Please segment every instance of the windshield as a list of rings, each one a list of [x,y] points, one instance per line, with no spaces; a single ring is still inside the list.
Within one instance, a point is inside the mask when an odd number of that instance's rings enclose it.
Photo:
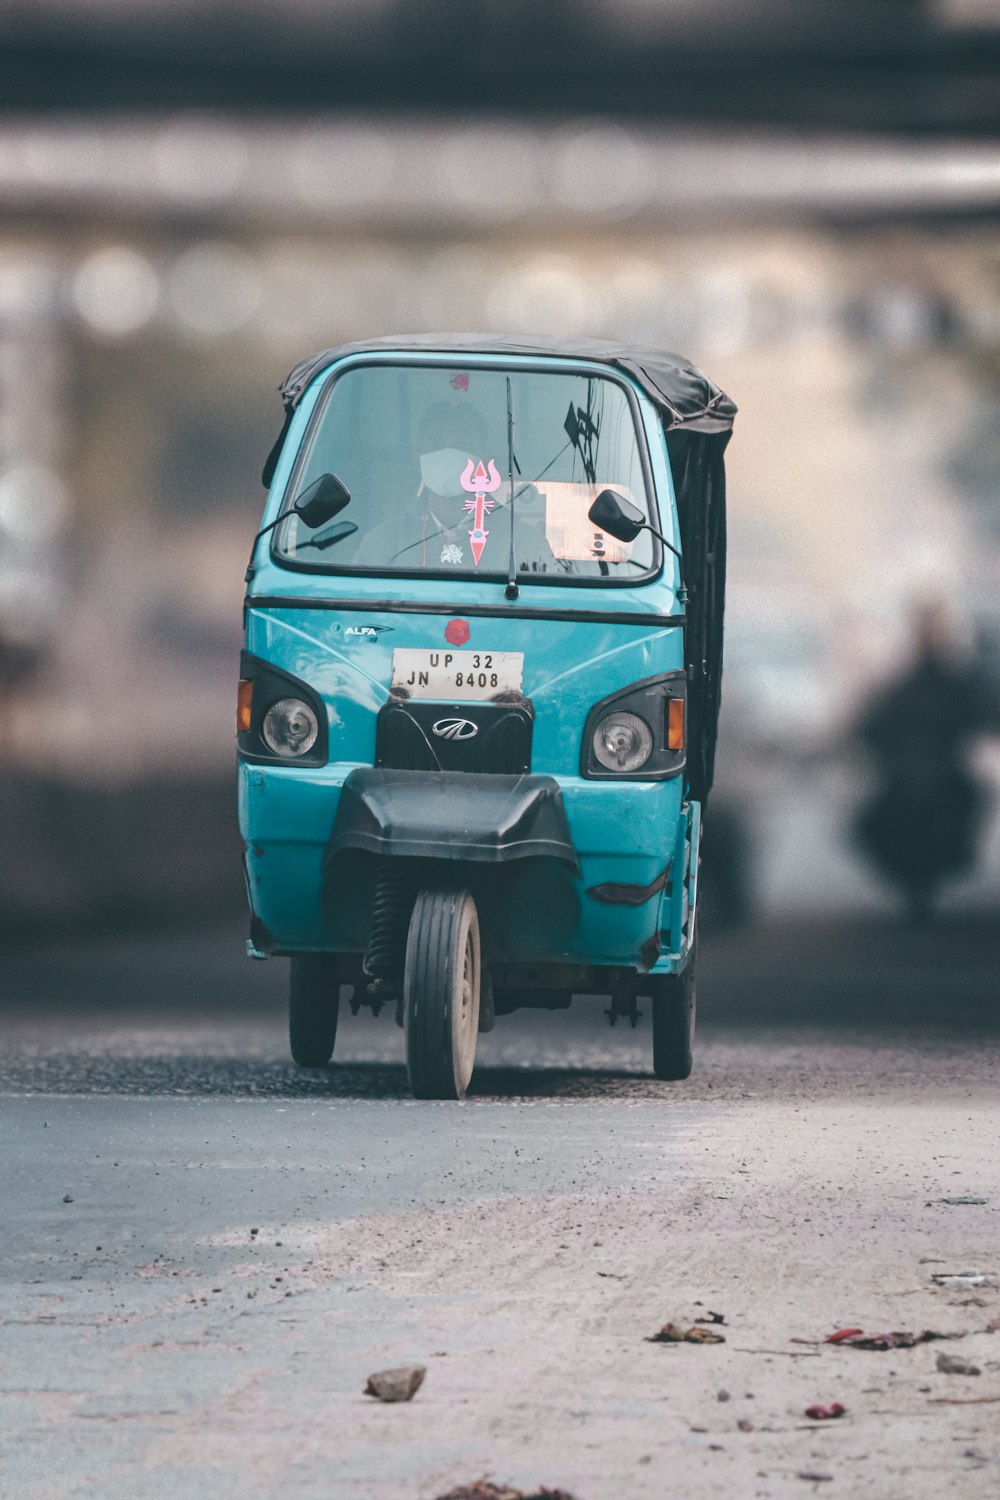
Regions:
[[[387,365],[352,368],[331,382],[317,409],[286,504],[327,471],[337,474],[351,492],[351,503],[334,522],[311,532],[294,513],[276,529],[274,548],[277,559],[332,570],[507,578],[514,517],[514,558],[519,579],[628,581],[651,573],[655,544],[645,530],[633,543],[622,543],[594,528],[587,510],[601,490],[610,487],[634,503],[656,524],[647,493],[632,408],[626,391],[615,380],[582,374]],[[508,431],[508,385],[513,419],[514,498],[512,507]]]

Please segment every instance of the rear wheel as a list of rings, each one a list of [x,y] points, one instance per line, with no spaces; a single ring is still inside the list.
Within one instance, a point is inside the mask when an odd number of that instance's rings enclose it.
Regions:
[[[339,1011],[339,973],[337,956],[329,954],[307,954],[292,958],[289,997],[289,1036],[292,1057],[298,1065],[306,1067],[323,1067],[329,1062],[334,1049]]]
[[[481,960],[479,924],[475,902],[468,890],[457,888],[432,888],[419,891],[411,916],[406,948],[404,980],[404,1022],[408,1073],[414,1096],[429,1099],[460,1099],[465,1096],[474,1067],[480,1008]]]
[[[695,948],[692,948],[688,963],[680,974],[662,976],[654,980],[652,996],[653,1070],[657,1080],[678,1081],[688,1078],[692,1070],[696,1006]]]

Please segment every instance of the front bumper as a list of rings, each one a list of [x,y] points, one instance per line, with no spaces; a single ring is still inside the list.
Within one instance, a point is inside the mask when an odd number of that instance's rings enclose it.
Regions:
[[[672,872],[683,871],[690,818],[679,779],[662,782],[595,782],[578,777],[536,778],[558,786],[571,842],[570,859],[528,858],[501,865],[493,876],[503,884],[485,887],[481,900],[510,902],[503,938],[513,958],[633,967],[640,970],[677,966],[669,955],[680,951],[682,902]],[[247,888],[259,945],[278,951],[357,950],[366,897],[363,874],[353,872],[337,893],[351,920],[340,920],[337,900],[331,901],[325,862],[345,782],[353,771],[371,774],[371,768],[342,763],[310,769],[242,764],[239,768],[239,823],[245,843]]]

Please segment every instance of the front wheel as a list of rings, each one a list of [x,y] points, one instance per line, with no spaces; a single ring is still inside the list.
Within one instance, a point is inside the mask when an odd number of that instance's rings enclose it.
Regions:
[[[404,1022],[408,1076],[415,1097],[427,1099],[462,1099],[467,1091],[474,1067],[480,1008],[481,956],[478,916],[474,899],[466,889],[429,887],[418,892],[411,917],[406,946],[404,978]]]
[[[678,1081],[688,1078],[692,1070],[692,1055],[696,1010],[695,948],[692,948],[687,965],[680,974],[655,978],[652,999],[653,1069],[655,1078],[667,1081]]]
[[[289,1033],[291,1054],[296,1064],[306,1067],[323,1067],[330,1061],[335,1046],[339,1009],[339,974],[337,956],[329,954],[306,954],[292,958],[289,997]]]

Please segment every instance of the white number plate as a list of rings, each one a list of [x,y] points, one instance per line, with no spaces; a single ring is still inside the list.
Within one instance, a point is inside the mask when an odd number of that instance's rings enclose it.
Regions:
[[[410,697],[461,700],[489,700],[501,692],[521,691],[523,675],[523,653],[456,650],[450,649],[438,650],[397,649],[393,652],[391,686],[405,690]]]

